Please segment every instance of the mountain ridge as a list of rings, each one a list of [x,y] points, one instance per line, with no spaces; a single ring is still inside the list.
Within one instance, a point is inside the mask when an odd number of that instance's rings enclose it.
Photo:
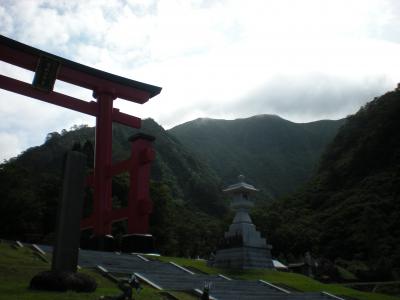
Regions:
[[[336,122],[337,121],[343,120],[346,118],[332,119],[322,119],[311,121],[298,122],[287,119],[275,114],[256,114],[258,115],[253,115],[246,117],[241,117],[230,119],[219,118],[209,117],[199,117],[192,120],[186,121],[182,123],[173,126],[168,129],[165,129],[168,131],[180,126],[188,124],[195,122],[220,121],[224,121],[229,122],[238,120],[259,119],[267,118],[272,119],[279,119],[295,124],[308,124],[321,122],[328,121]]]
[[[322,152],[327,143],[332,139],[338,128],[343,124],[345,120],[324,120],[305,123],[295,123],[274,115],[258,115],[250,117],[232,120],[200,118],[178,125],[168,130],[171,134],[175,136],[192,151],[212,166],[225,184],[232,183],[239,174],[244,174],[253,183],[263,190],[263,197],[275,198],[294,190],[308,179],[307,174],[311,173],[318,157]],[[259,163],[266,169],[266,175],[258,170]],[[281,183],[284,176],[289,180],[286,185]],[[290,166],[298,169],[291,172]],[[289,145],[294,142],[298,144]],[[285,166],[282,169],[279,165]]]

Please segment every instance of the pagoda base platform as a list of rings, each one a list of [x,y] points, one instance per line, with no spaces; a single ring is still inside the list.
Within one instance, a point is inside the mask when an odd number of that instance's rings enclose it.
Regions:
[[[230,248],[217,250],[216,254],[215,259],[212,263],[213,267],[221,268],[238,269],[274,269],[270,251],[268,248],[261,248],[255,247],[244,246],[240,247]]]

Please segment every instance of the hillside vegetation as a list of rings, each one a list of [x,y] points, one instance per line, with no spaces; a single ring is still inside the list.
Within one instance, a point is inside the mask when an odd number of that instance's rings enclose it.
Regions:
[[[212,251],[223,231],[221,216],[227,214],[227,205],[220,192],[219,178],[206,165],[188,152],[174,137],[170,135],[160,126],[150,119],[143,122],[143,131],[156,137],[154,146],[157,154],[152,170],[151,197],[154,203],[154,211],[151,217],[151,231],[157,238],[157,246],[163,253],[186,256],[207,255]],[[52,242],[57,203],[60,194],[63,158],[66,151],[74,149],[88,154],[88,171],[93,168],[94,127],[76,126],[69,131],[64,130],[60,133],[54,132],[47,135],[44,145],[31,148],[14,158],[0,165],[0,237],[30,241]],[[123,126],[113,125],[113,157],[115,161],[128,158],[130,149],[129,137],[138,131]],[[113,177],[113,206],[122,206],[126,203],[128,188],[127,174]],[[85,214],[90,213],[90,202],[85,208]]]
[[[287,257],[295,253],[301,254],[307,251],[334,261],[363,280],[383,280],[393,278],[400,279],[400,113],[400,91],[396,90],[375,99],[363,107],[354,115],[348,117],[345,124],[339,131],[332,143],[324,153],[317,173],[303,189],[282,201],[276,202],[262,210],[257,211],[256,218],[261,223],[264,231],[269,236],[276,252]]]
[[[215,248],[231,220],[226,199],[221,191],[224,186],[224,182],[214,165],[203,159],[200,153],[196,153],[176,136],[165,130],[151,119],[143,120],[141,131],[156,137],[154,144],[157,156],[152,165],[151,197],[154,202],[154,211],[151,217],[151,231],[156,238],[158,248],[163,254],[183,256],[208,256]],[[75,126],[68,130],[49,133],[43,145],[28,149],[18,156],[0,165],[0,237],[5,238],[39,242],[52,242],[57,203],[60,193],[64,154],[71,149],[84,152],[88,157],[88,172],[93,168],[94,129],[86,126]],[[257,134],[264,143],[260,144],[254,154],[255,158],[267,157],[270,164],[277,164],[274,157],[278,152],[280,161],[287,159],[298,165],[305,161],[314,165],[324,143],[319,141],[318,134],[326,142],[338,123],[325,121],[306,124],[295,124],[276,117],[261,116],[239,121],[243,137],[254,138]],[[117,124],[113,124],[113,160],[118,161],[128,158],[130,154],[129,137],[139,131]],[[120,207],[126,205],[128,189],[128,174],[113,177],[113,207]],[[272,181],[280,176],[269,176],[274,169],[258,164],[258,170],[231,168],[230,161],[222,160],[231,171],[234,181],[240,173],[250,174],[250,180],[260,173],[260,183],[267,175]],[[225,154],[234,161],[243,161],[256,162],[249,151],[242,155],[245,148],[238,148],[235,155],[233,149]],[[290,141],[300,140],[308,154],[307,159],[302,155],[295,158]],[[293,177],[287,172],[281,174],[279,186],[293,186]],[[89,196],[84,209],[85,216],[91,212],[91,204]],[[236,130],[229,127],[226,133],[232,135],[231,140],[235,140]],[[216,129],[213,138],[221,138],[220,145],[226,143]],[[288,131],[291,136],[284,138],[286,144],[280,145],[281,135],[285,136]],[[303,180],[309,176],[304,168],[302,172]],[[266,202],[267,197],[260,196],[261,202]],[[252,141],[243,146],[255,146]],[[239,139],[235,141],[240,145],[244,142]],[[121,232],[121,225],[114,232]]]
[[[157,246],[163,254],[177,256],[208,256],[214,249],[232,219],[221,191],[222,187],[235,180],[238,174],[244,173],[251,183],[263,190],[252,215],[254,222],[273,246],[273,254],[284,262],[299,261],[306,251],[334,263],[361,280],[375,280],[398,279],[400,275],[400,135],[400,91],[394,91],[372,101],[355,114],[342,121],[322,121],[304,124],[295,124],[275,116],[261,116],[231,121],[204,119],[186,123],[167,132],[153,120],[144,120],[142,130],[156,137],[155,146],[157,158],[152,167],[151,196],[156,206],[151,219],[151,232],[157,237]],[[89,158],[88,169],[93,167],[93,147],[94,129],[83,126],[48,135],[43,145],[29,149],[17,157],[0,165],[0,237],[39,241],[51,241],[55,220],[55,211],[60,190],[63,154],[71,148],[87,153]],[[113,145],[114,161],[129,157],[129,136],[137,131],[115,124]],[[127,176],[113,177],[114,205],[125,205],[127,189]],[[312,178],[303,188],[285,198],[272,201],[265,200],[287,193],[308,179]],[[318,167],[320,153],[324,153]]]
[[[238,174],[246,174],[246,179],[262,190],[259,199],[273,199],[287,194],[295,190],[309,179],[316,169],[318,161],[327,144],[333,139],[339,127],[343,124],[343,120],[335,121],[326,120],[308,123],[294,123],[273,115],[260,115],[249,118],[232,120],[200,119],[181,124],[168,131],[175,136],[194,153],[208,163],[223,181],[225,185],[234,183],[237,179]]]

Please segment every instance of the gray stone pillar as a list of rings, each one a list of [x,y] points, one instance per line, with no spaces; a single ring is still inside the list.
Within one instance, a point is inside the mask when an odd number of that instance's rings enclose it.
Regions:
[[[86,156],[79,152],[71,151],[67,153],[64,168],[64,172],[62,196],[59,202],[55,235],[55,243],[53,251],[52,267],[52,271],[57,272],[76,272],[79,252],[80,232],[80,221],[82,216],[82,212],[84,196],[86,161]]]

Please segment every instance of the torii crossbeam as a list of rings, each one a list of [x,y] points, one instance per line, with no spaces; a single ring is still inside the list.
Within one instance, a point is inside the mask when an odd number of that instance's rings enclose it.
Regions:
[[[133,169],[137,164],[131,160],[122,163],[124,167],[112,166],[112,122],[117,122],[135,128],[140,128],[141,124],[140,118],[125,114],[113,107],[113,100],[118,98],[142,104],[161,92],[161,88],[115,75],[74,62],[29,46],[0,35],[0,60],[25,69],[35,72],[34,84],[29,84],[0,74],[0,88],[16,93],[70,109],[96,117],[96,123],[95,164],[93,180],[94,192],[94,209],[92,217],[84,224],[93,227],[95,236],[102,236],[110,233],[110,224],[114,219],[111,210],[111,195],[112,177],[116,169],[126,170],[128,165]],[[52,90],[56,80],[60,80],[68,83],[88,89],[93,91],[93,96],[97,101],[87,102]],[[129,192],[139,199],[148,199],[148,169],[144,171],[146,181],[140,180],[140,195],[135,192]],[[142,219],[142,224],[137,224],[129,230],[134,234],[135,228],[139,228],[140,233],[146,233],[148,225],[143,223],[148,219]],[[141,145],[148,157],[143,160],[147,163],[152,159],[148,144],[145,140]],[[136,173],[131,170],[131,174],[140,176],[140,172]],[[119,213],[119,217],[126,216],[126,213]],[[131,179],[131,185],[134,179],[137,183],[140,178]]]

